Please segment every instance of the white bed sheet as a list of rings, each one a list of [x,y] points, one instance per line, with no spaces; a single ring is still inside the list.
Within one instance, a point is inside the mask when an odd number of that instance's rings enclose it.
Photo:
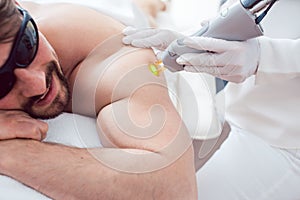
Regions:
[[[213,138],[219,135],[221,127],[219,119],[223,116],[217,112],[213,96],[214,94],[214,82],[212,78],[205,75],[193,74],[182,72],[174,74],[166,71],[166,75],[171,98],[178,111],[181,115],[189,130],[192,138]],[[49,124],[49,132],[45,141],[55,142],[78,147],[102,147],[96,129],[96,119],[68,113],[64,113],[57,118],[50,120],[46,120]],[[215,14],[218,0],[213,0],[208,3],[203,0],[172,0],[167,12],[158,15],[158,23],[161,28],[168,28],[187,33],[191,33],[200,26],[201,21],[209,18]],[[41,3],[58,2],[71,2],[86,5],[94,8],[104,13],[114,17],[127,25],[133,25],[137,27],[143,27],[147,26],[146,18],[136,7],[131,4],[131,0],[115,0],[111,1],[103,0],[33,0]],[[49,200],[49,198],[11,178],[4,176],[0,176],[0,200],[21,200],[25,199],[36,200]]]

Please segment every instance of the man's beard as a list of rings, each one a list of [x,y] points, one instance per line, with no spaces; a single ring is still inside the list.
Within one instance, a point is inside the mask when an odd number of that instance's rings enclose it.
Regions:
[[[54,62],[52,62],[48,64],[46,74],[46,85],[48,88],[51,84],[53,75],[53,71],[57,76],[62,89],[53,101],[50,106],[46,109],[40,109],[35,107],[35,103],[42,95],[35,96],[30,98],[27,103],[23,104],[24,111],[29,114],[33,118],[48,119],[56,117],[61,114],[67,105],[70,100],[70,92],[67,79],[66,78],[59,70],[57,64]]]

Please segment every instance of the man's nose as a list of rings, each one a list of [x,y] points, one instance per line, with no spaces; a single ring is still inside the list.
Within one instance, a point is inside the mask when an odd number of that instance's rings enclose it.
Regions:
[[[20,91],[20,92],[23,96],[28,98],[31,97],[43,94],[46,90],[46,77],[45,72],[44,72],[40,70],[31,70],[27,68],[18,68],[14,70],[14,71],[16,78],[16,85]]]

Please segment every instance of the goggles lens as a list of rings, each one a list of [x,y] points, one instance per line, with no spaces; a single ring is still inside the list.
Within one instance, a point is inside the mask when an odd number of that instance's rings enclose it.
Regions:
[[[22,67],[24,66],[25,67],[29,65],[33,60],[35,57],[37,50],[37,36],[38,34],[35,29],[31,21],[29,21],[24,31],[24,34],[22,35],[19,43],[16,50],[16,62],[17,66]]]

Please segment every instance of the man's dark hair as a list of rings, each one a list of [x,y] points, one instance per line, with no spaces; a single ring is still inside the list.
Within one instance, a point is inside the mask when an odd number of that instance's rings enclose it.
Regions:
[[[16,34],[18,32],[21,21],[20,14],[16,8],[15,2],[12,0],[0,0],[0,43],[8,42],[14,39],[14,37]]]

